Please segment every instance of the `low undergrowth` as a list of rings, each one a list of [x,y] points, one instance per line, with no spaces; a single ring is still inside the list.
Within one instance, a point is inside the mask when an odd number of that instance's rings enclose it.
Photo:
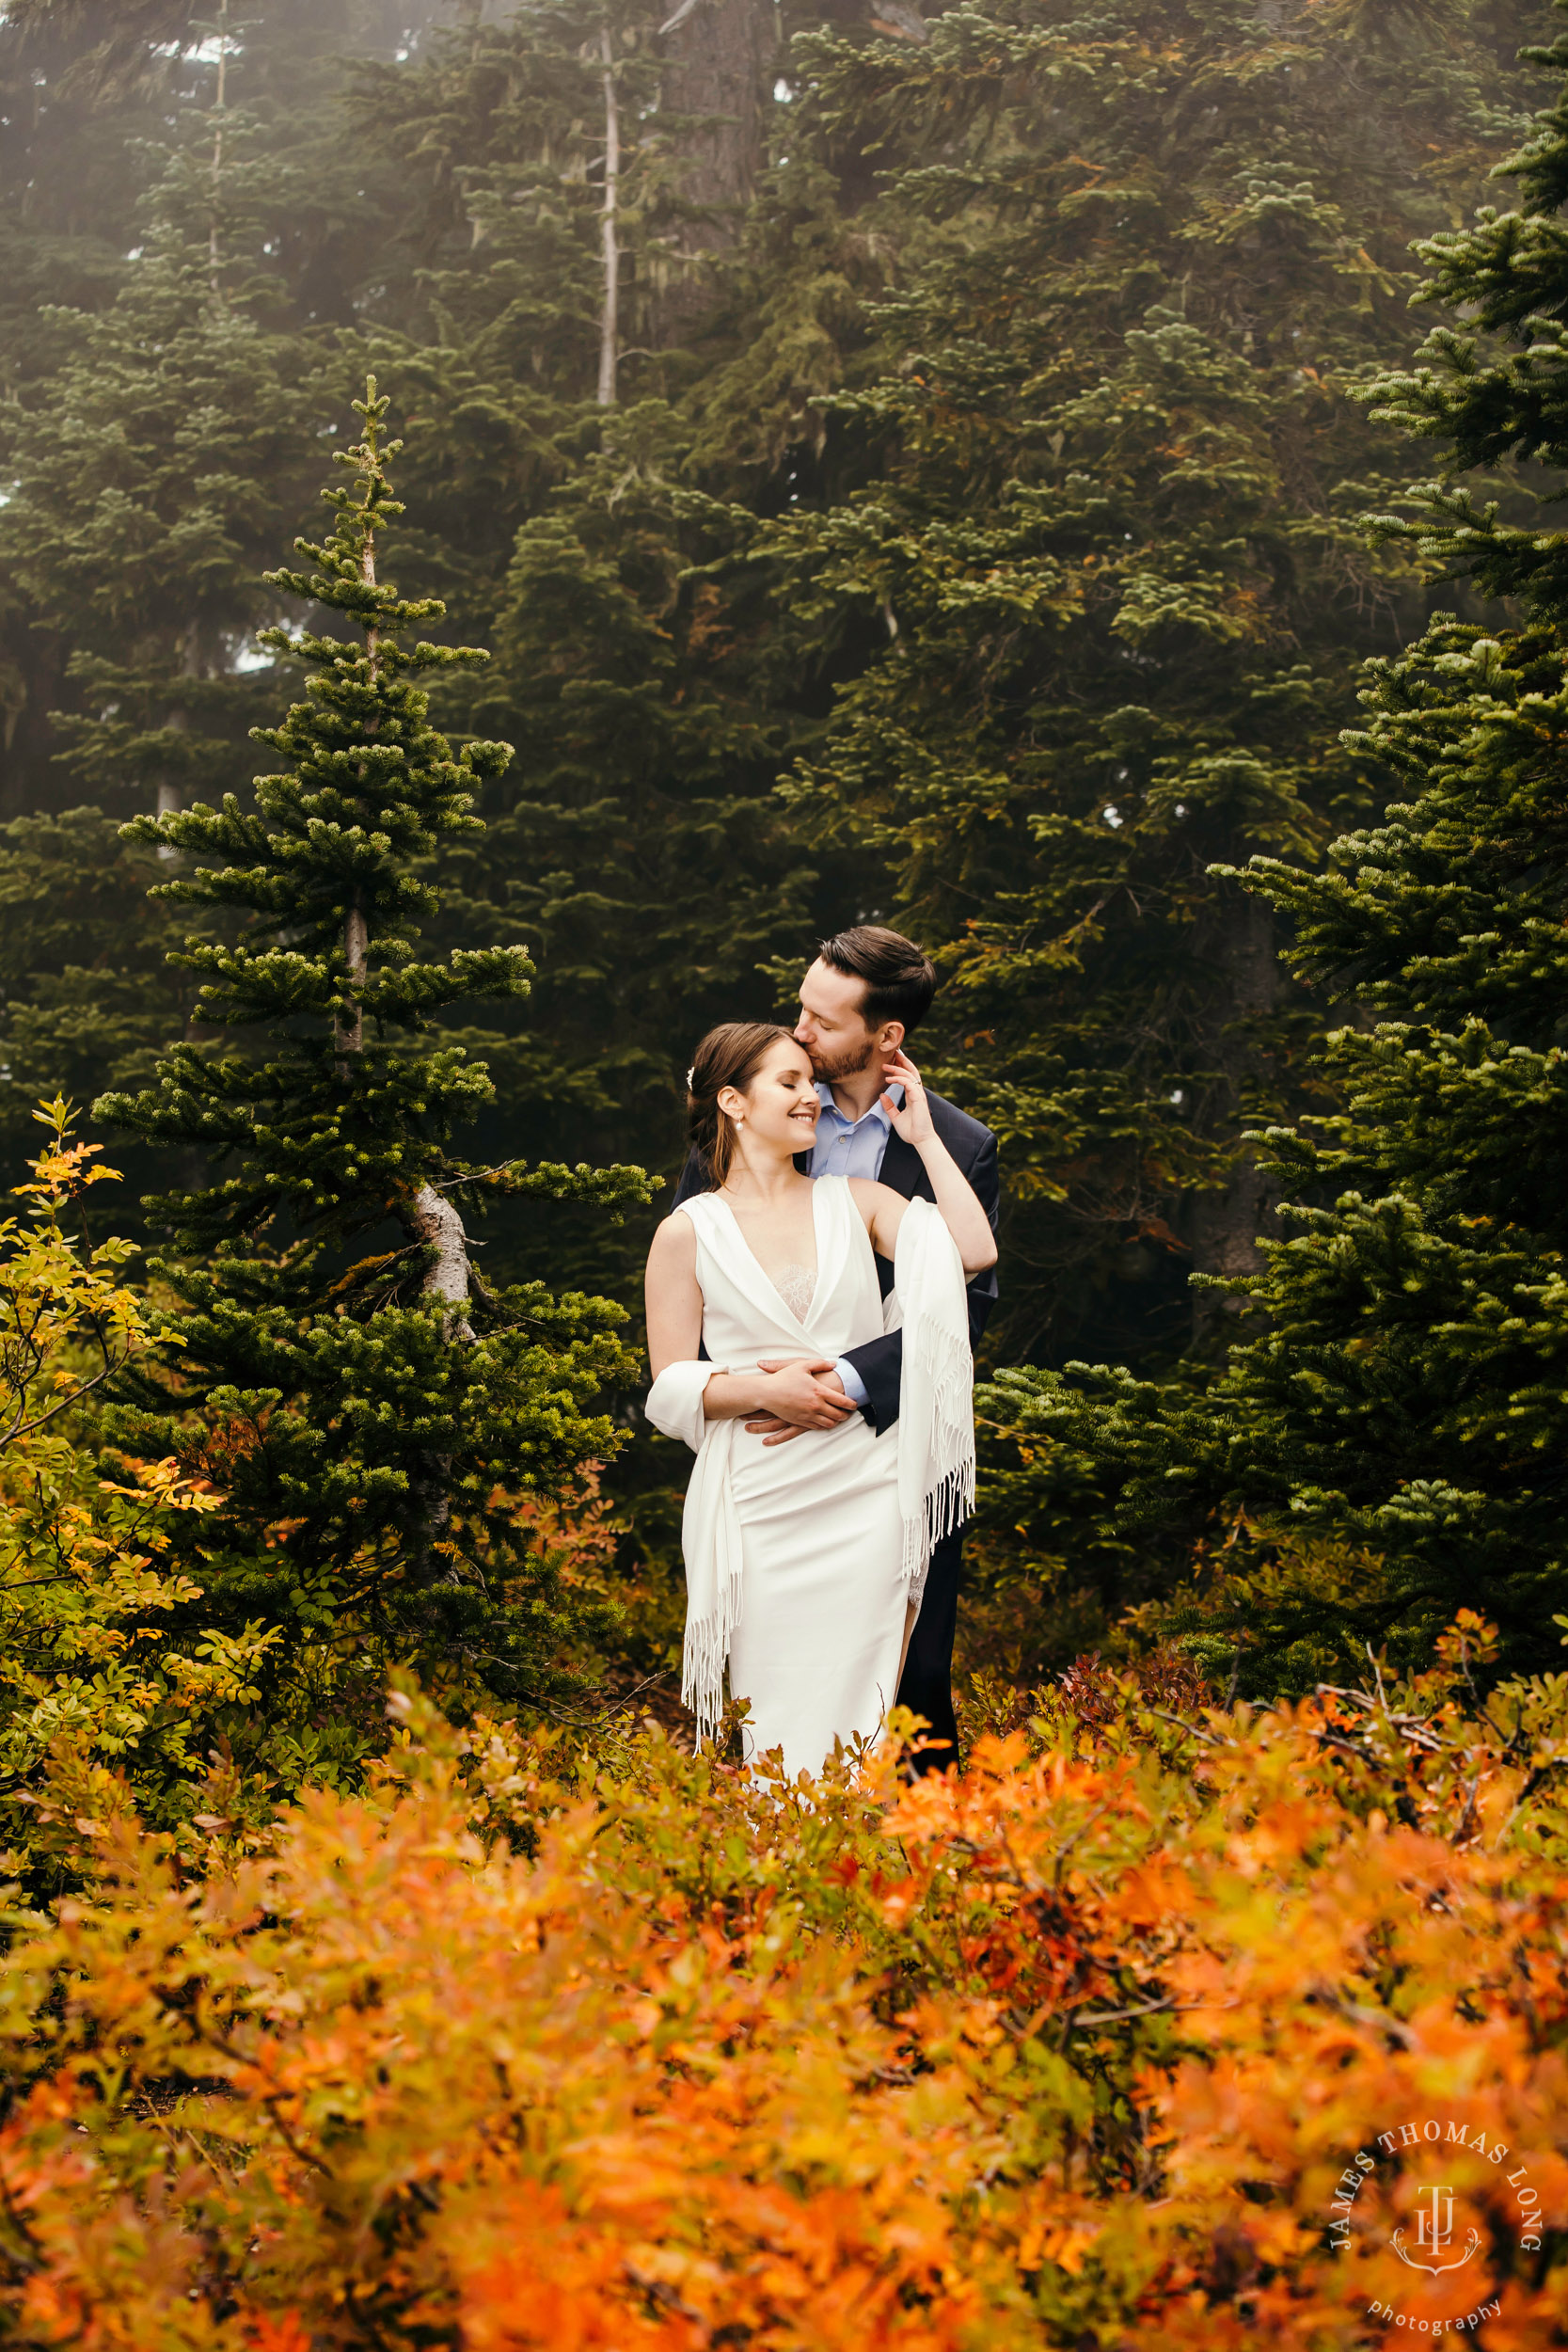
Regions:
[[[1490,2345],[1560,2344],[1564,2309],[1568,1874],[1568,1683],[1549,1677],[1475,1695],[1488,1629],[1464,1620],[1431,1674],[1267,1712],[1198,1707],[1177,1675],[1132,1679],[1087,1668],[976,1743],[965,1776],[902,1781],[893,1757],[853,1758],[798,1785],[683,1753],[657,1730],[606,1734],[591,1752],[483,1720],[456,1732],[412,1689],[393,1692],[394,1742],[362,1794],[308,1791],[266,1832],[208,1814],[204,1856],[115,1812],[80,1823],[86,1883],[47,1915],[16,1912],[1,2015],[11,2096],[0,2143],[3,2337],[17,2344],[303,2352],[316,2346],[915,2348],[1370,2343],[1382,2306],[1430,2333],[1470,2287],[1402,2262],[1434,2183],[1450,2194]]]

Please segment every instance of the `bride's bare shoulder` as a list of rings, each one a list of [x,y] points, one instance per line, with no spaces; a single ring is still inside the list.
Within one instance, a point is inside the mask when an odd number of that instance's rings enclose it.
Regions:
[[[648,1263],[650,1272],[660,1271],[673,1272],[694,1266],[696,1254],[696,1233],[693,1220],[680,1209],[664,1218],[656,1230],[650,1248]]]
[[[847,1179],[850,1194],[863,1220],[870,1226],[879,1207],[901,1202],[901,1197],[878,1179],[854,1177]]]
[[[849,1180],[851,1195],[875,1248],[884,1256],[891,1257],[907,1203],[904,1198],[879,1180],[855,1178]]]

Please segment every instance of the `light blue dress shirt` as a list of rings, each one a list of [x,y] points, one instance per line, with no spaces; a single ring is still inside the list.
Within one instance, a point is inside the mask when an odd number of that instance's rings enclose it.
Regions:
[[[812,1179],[828,1175],[879,1180],[891,1128],[890,1117],[879,1099],[858,1120],[850,1120],[837,1105],[829,1084],[820,1080],[816,1088],[822,1106],[809,1170]],[[842,1357],[834,1363],[846,1393],[857,1406],[864,1410],[869,1401],[864,1386],[852,1364]]]

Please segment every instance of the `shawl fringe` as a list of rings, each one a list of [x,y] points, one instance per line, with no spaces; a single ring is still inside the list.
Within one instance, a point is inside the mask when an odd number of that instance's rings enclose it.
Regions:
[[[895,1284],[904,1339],[898,1431],[898,1481],[902,1528],[901,1568],[910,1602],[920,1604],[935,1545],[962,1527],[974,1507],[976,1486],[976,1459],[973,1414],[973,1366],[963,1271],[958,1250],[936,1207],[919,1199],[911,1201],[901,1226],[895,1255]]]
[[[698,1360],[669,1365],[651,1389],[645,1408],[649,1419],[666,1436],[688,1444],[696,1454],[683,1511],[683,1546],[688,1580],[688,1612],[683,1650],[682,1699],[695,1716],[699,1740],[715,1736],[722,1715],[722,1684],[732,1635],[742,1620],[742,1535],[731,1479],[735,1421],[706,1422],[703,1398],[709,1378],[726,1367]]]

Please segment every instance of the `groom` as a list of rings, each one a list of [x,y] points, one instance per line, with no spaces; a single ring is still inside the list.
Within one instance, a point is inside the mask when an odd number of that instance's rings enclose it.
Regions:
[[[925,1018],[935,991],[934,967],[913,942],[879,925],[851,928],[823,943],[799,991],[801,1013],[793,1034],[810,1057],[822,1106],[813,1153],[797,1161],[803,1172],[879,1179],[906,1198],[934,1198],[922,1160],[895,1132],[881,1103],[883,1065]],[[950,1687],[962,1539],[961,1528],[943,1539],[932,1553],[921,1612],[911,1637],[896,1700],[929,1722],[932,1745],[917,1761],[916,1770],[942,1770],[957,1761],[957,1728]],[[748,1422],[746,1427],[783,1443],[807,1426],[820,1426],[823,1402],[831,1401],[847,1421],[858,1408],[879,1435],[898,1420],[903,1335],[897,1330],[858,1347],[835,1362],[796,1367],[800,1395],[778,1417]],[[999,1187],[995,1136],[988,1128],[939,1096],[927,1093],[932,1122],[997,1228]],[[968,1287],[971,1343],[976,1344],[998,1291],[994,1267],[976,1276]],[[673,1206],[705,1187],[705,1173],[694,1153],[689,1160]],[[883,1297],[893,1286],[893,1266],[879,1256],[876,1264]]]

